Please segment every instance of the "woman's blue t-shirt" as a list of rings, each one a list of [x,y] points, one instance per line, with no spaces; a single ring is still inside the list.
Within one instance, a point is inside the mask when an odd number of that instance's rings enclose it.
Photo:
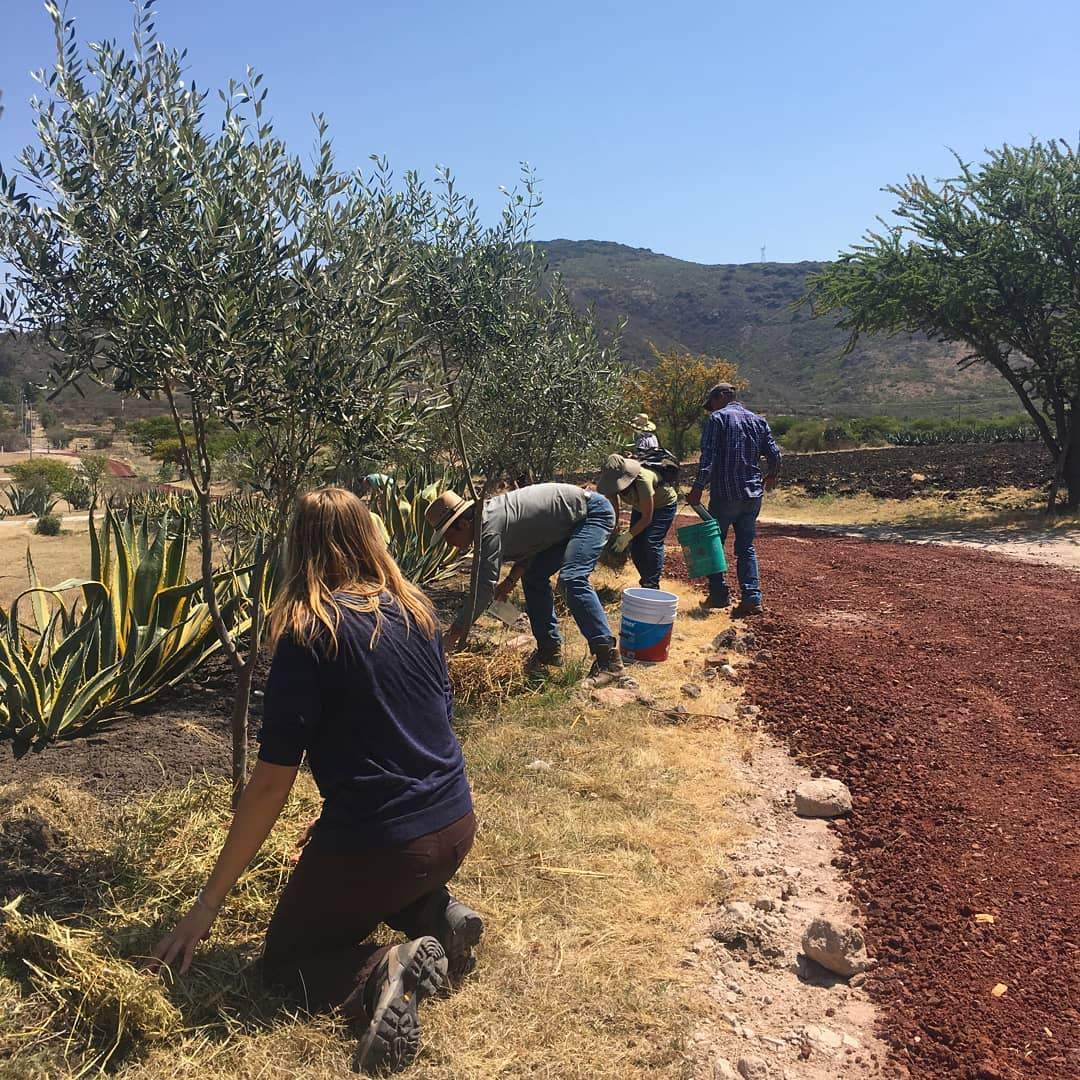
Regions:
[[[305,755],[325,804],[310,844],[315,851],[338,853],[403,844],[453,823],[473,809],[461,749],[452,727],[452,696],[440,633],[430,640],[412,623],[407,624],[394,600],[383,598],[380,631],[373,648],[374,613],[341,609],[337,654],[329,658],[320,642],[307,649],[286,636],[277,644],[265,693],[259,759],[272,764],[295,767]]]

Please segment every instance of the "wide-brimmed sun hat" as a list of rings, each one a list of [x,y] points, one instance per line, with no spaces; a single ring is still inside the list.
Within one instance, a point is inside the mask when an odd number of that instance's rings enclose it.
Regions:
[[[434,542],[442,539],[448,529],[453,525],[455,521],[465,513],[474,505],[474,501],[464,499],[451,489],[441,493],[430,503],[425,511],[425,518],[428,524],[435,531]]]
[[[638,461],[613,454],[606,459],[596,481],[597,490],[608,498],[625,491],[641,473],[641,465]]]
[[[633,416],[629,422],[629,426],[635,431],[656,432],[656,424],[644,413],[640,413]]]

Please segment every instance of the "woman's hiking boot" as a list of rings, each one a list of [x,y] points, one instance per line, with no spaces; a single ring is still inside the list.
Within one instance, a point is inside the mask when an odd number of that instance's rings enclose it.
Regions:
[[[419,1050],[420,1029],[418,1007],[424,1000],[437,994],[446,983],[447,958],[442,946],[436,938],[428,936],[407,942],[390,949],[368,979],[364,997],[370,1021],[360,1040],[355,1061],[357,1069],[376,1075],[399,1071],[413,1062]]]
[[[479,942],[484,930],[483,919],[479,914],[460,901],[450,898],[442,918],[440,927],[436,934],[446,954],[448,966],[447,973],[451,985],[457,985],[476,967],[475,947]]]
[[[582,684],[588,688],[599,688],[610,684],[625,676],[626,672],[616,640],[612,637],[606,641],[599,641],[591,644],[590,647],[594,655],[594,660],[588,676]]]

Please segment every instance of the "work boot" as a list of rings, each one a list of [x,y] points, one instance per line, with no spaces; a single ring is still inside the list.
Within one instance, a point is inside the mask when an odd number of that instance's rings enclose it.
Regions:
[[[761,600],[754,600],[748,601],[744,599],[732,610],[732,618],[743,618],[761,615],[765,612]]]
[[[372,1074],[396,1072],[410,1065],[418,1053],[420,1033],[418,1007],[423,1001],[439,992],[445,984],[447,972],[447,958],[441,944],[433,937],[423,937],[391,948],[368,979],[364,997],[370,1022],[360,1040],[355,1061],[356,1068]]]
[[[708,597],[702,601],[702,607],[708,610],[726,610],[730,605],[730,597],[710,593]]]
[[[526,670],[530,672],[538,672],[546,668],[561,668],[565,665],[561,641],[539,645],[526,664]]]
[[[448,964],[447,972],[450,983],[456,986],[476,967],[475,947],[479,942],[484,930],[484,924],[481,916],[465,904],[451,897],[442,916],[436,935],[446,954]]]
[[[590,688],[598,688],[609,684],[623,677],[626,673],[617,642],[613,637],[605,641],[599,641],[591,644],[590,647],[594,655],[594,661],[584,685]]]

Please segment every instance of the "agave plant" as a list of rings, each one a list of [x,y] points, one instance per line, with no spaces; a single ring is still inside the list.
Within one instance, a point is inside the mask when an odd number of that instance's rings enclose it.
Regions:
[[[243,493],[224,496],[213,500],[211,504],[211,524],[215,533],[222,541],[266,536],[272,534],[274,523],[274,508],[272,503],[260,494],[252,493]]]
[[[12,516],[25,515],[33,515],[39,517],[52,512],[58,501],[58,497],[50,493],[47,487],[35,484],[31,485],[12,484],[8,486],[5,493],[9,504],[8,514]]]
[[[371,497],[371,508],[381,519],[389,536],[389,546],[404,575],[421,587],[446,579],[461,571],[468,562],[469,556],[451,547],[441,540],[435,541],[434,532],[426,522],[425,511],[440,491],[453,486],[453,480],[446,474],[438,475],[424,470],[407,475],[398,485],[391,484],[374,492]]]
[[[0,737],[11,739],[15,756],[41,749],[55,739],[84,734],[115,718],[122,710],[146,701],[188,675],[220,646],[199,581],[187,579],[188,526],[183,521],[173,536],[164,520],[152,524],[145,516],[137,523],[108,510],[99,530],[91,519],[91,565],[88,579],[69,579],[51,587],[41,586],[28,553],[29,586],[0,618]],[[244,570],[220,572],[213,581],[222,615],[236,634],[247,629],[246,589],[251,585]],[[30,607],[30,622],[20,618],[24,605]]]

